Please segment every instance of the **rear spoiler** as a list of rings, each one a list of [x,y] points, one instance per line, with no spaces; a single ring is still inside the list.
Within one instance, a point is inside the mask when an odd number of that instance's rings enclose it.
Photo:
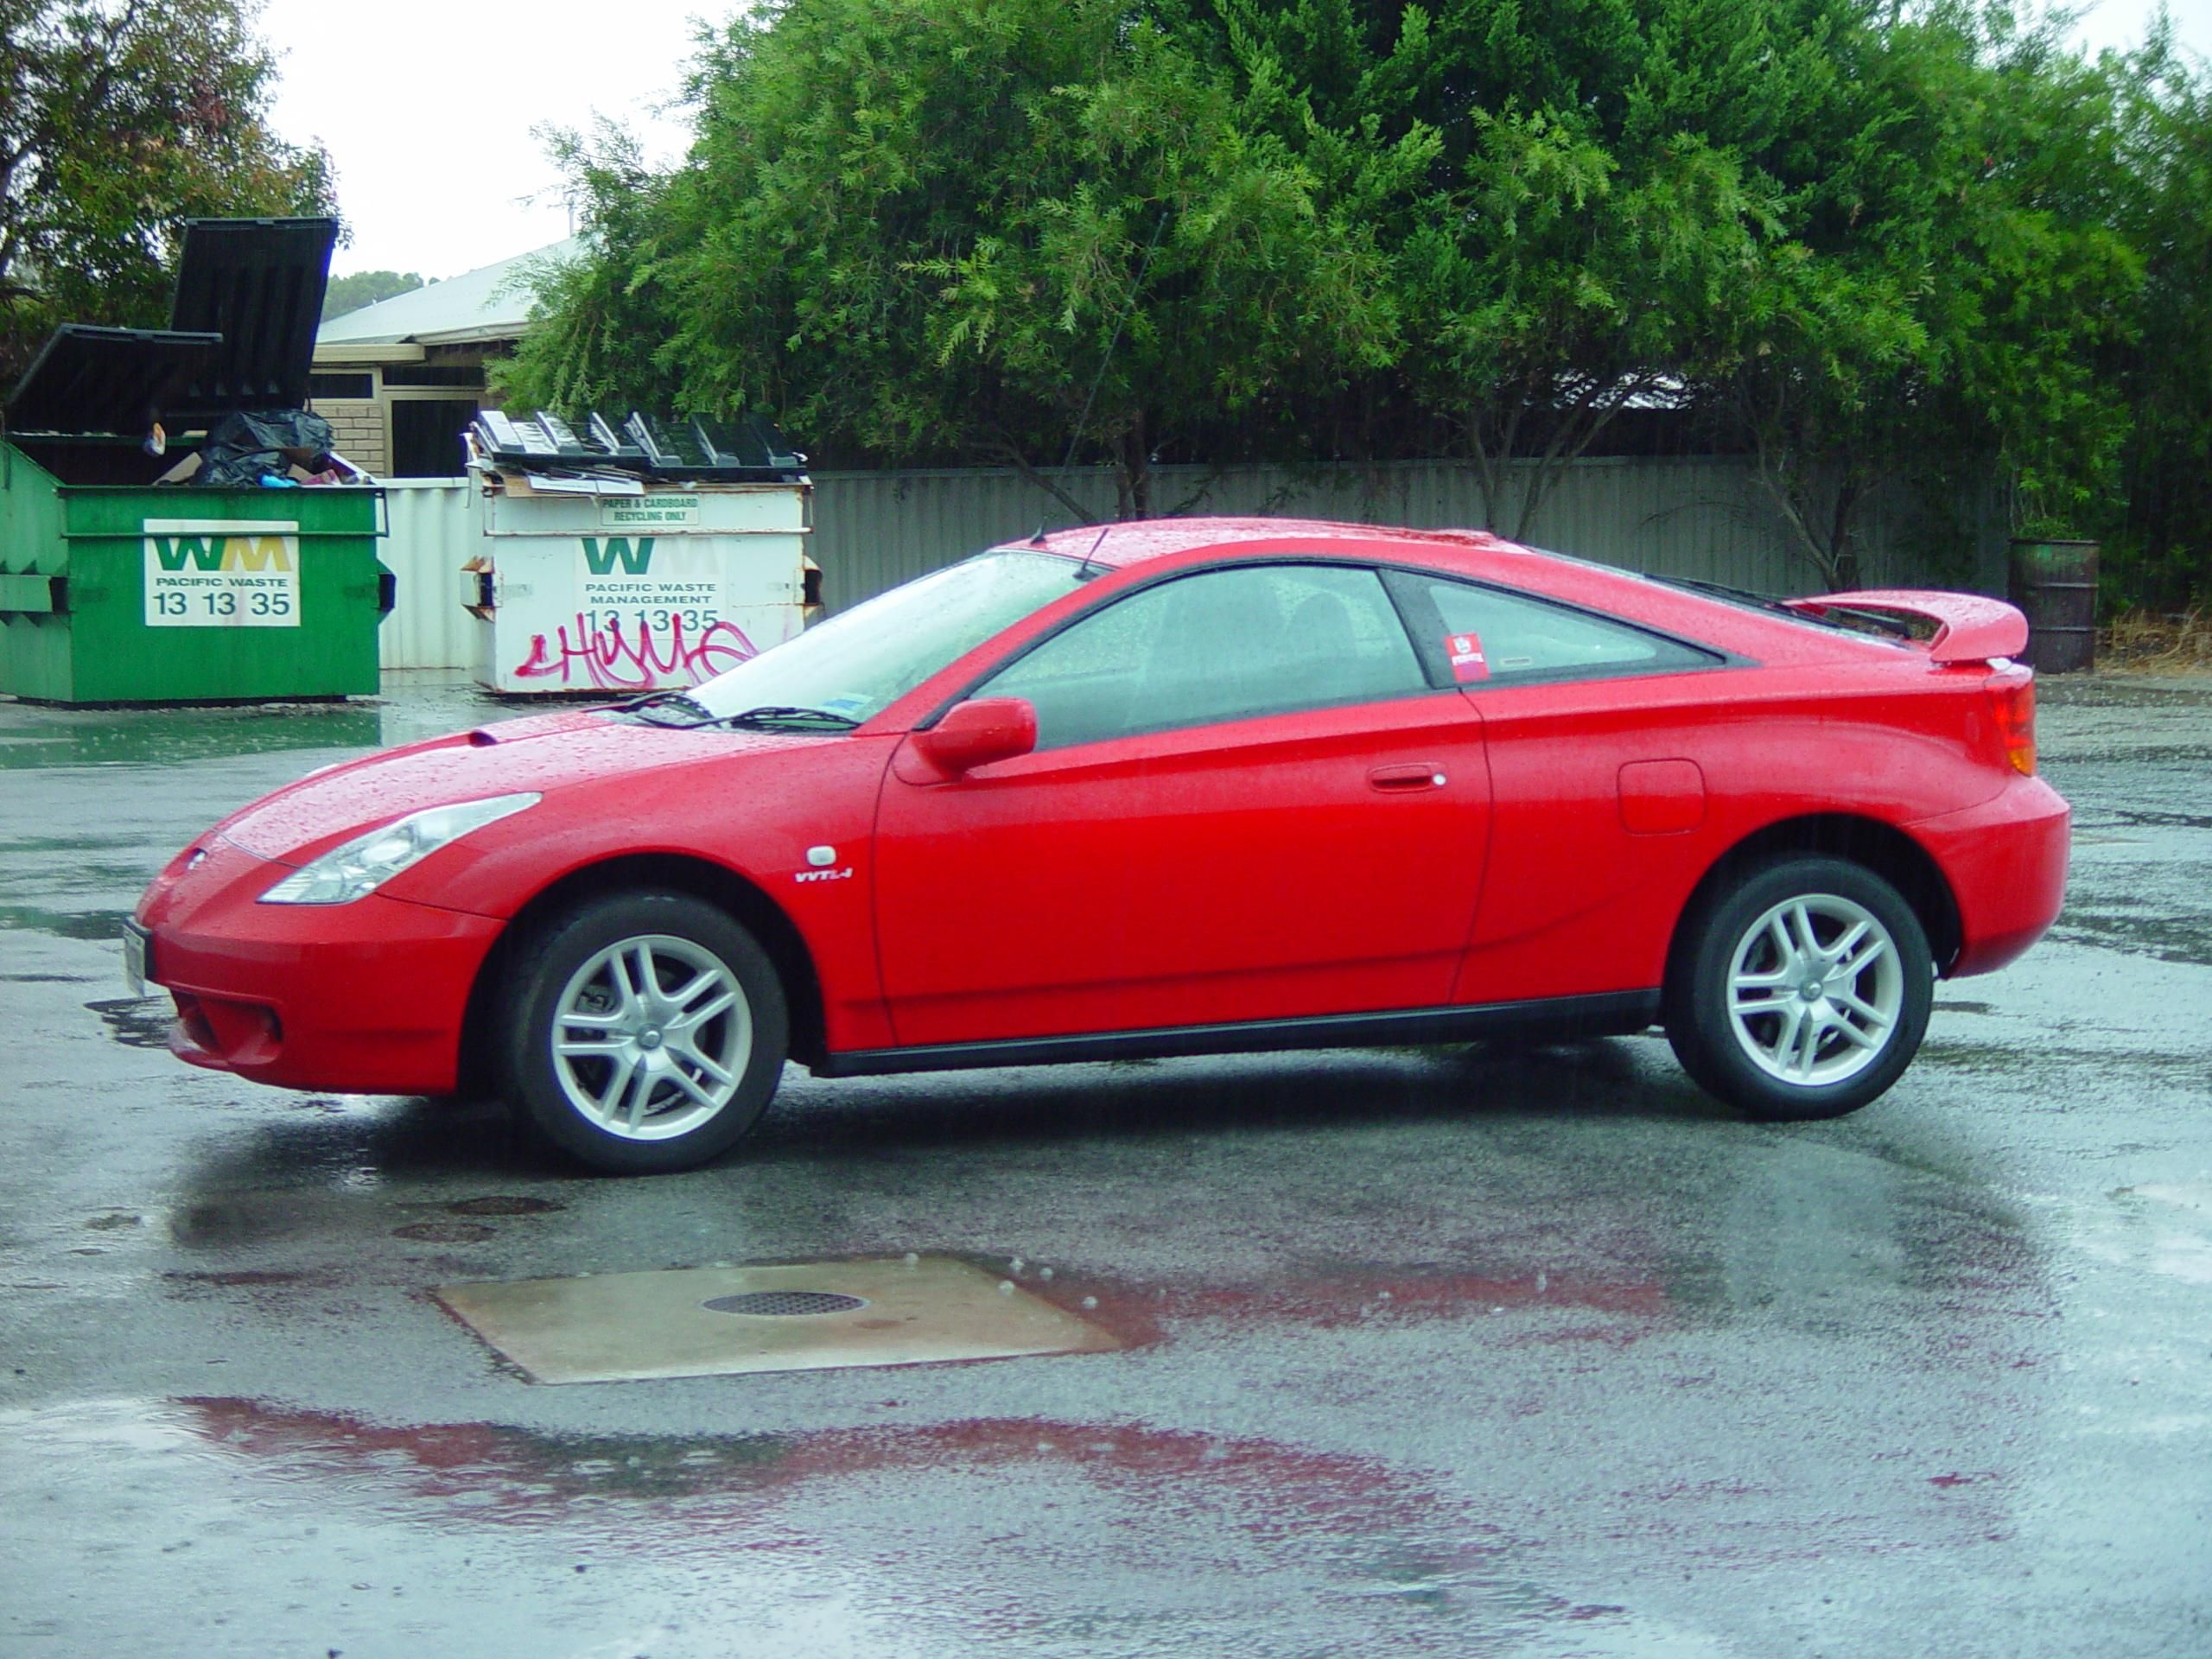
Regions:
[[[2030,633],[2024,613],[2008,603],[1980,595],[1942,591],[1875,588],[1783,601],[1791,608],[1815,615],[1854,611],[1899,614],[1937,625],[1925,648],[1935,664],[1969,663],[2017,657],[2025,649]]]

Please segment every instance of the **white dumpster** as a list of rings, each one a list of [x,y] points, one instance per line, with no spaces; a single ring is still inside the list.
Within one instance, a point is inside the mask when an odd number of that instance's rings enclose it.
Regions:
[[[819,577],[808,556],[810,485],[803,473],[761,482],[665,481],[658,478],[578,477],[523,469],[478,454],[471,474],[480,493],[482,552],[464,567],[463,603],[478,617],[474,678],[486,689],[506,695],[621,695],[693,686],[799,632],[819,599]]]

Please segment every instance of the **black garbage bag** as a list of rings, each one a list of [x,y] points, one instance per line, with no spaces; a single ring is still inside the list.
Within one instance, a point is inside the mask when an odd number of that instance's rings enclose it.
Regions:
[[[218,487],[258,487],[264,475],[285,476],[289,467],[296,464],[310,473],[321,471],[332,445],[333,431],[328,421],[308,411],[296,410],[234,412],[221,418],[210,431],[200,452],[201,465],[190,481],[194,485]]]

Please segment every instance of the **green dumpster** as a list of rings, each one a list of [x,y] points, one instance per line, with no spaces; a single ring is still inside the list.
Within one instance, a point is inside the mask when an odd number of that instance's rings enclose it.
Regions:
[[[7,401],[0,438],[0,694],[56,703],[275,700],[373,694],[378,688],[378,624],[391,607],[391,578],[374,556],[384,514],[380,491],[357,485],[291,487],[190,483],[197,442],[171,438],[246,412],[298,410],[306,400],[309,361],[336,224],[320,219],[199,220],[188,226],[170,331],[136,331],[71,325],[58,329]]]
[[[40,461],[41,443],[26,439],[0,443],[0,692],[54,703],[286,699],[374,694],[378,688],[378,622],[389,606],[388,578],[374,553],[381,526],[381,492],[360,487],[232,490],[68,484]]]

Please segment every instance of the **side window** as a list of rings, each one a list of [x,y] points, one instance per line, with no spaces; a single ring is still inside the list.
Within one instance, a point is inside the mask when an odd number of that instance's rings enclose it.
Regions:
[[[1483,587],[1450,581],[1427,581],[1423,585],[1445,625],[1454,677],[1464,683],[1531,677],[1562,678],[1703,666],[1716,660],[1707,653],[1634,626],[1554,604]]]
[[[1419,694],[1428,689],[1415,654],[1378,576],[1370,569],[1317,565],[1270,565],[1215,570],[1162,583],[1117,601],[1071,626],[978,690],[977,695],[1025,696],[1039,712],[1039,748],[1060,747],[1114,737],[1243,719],[1262,715]]]

